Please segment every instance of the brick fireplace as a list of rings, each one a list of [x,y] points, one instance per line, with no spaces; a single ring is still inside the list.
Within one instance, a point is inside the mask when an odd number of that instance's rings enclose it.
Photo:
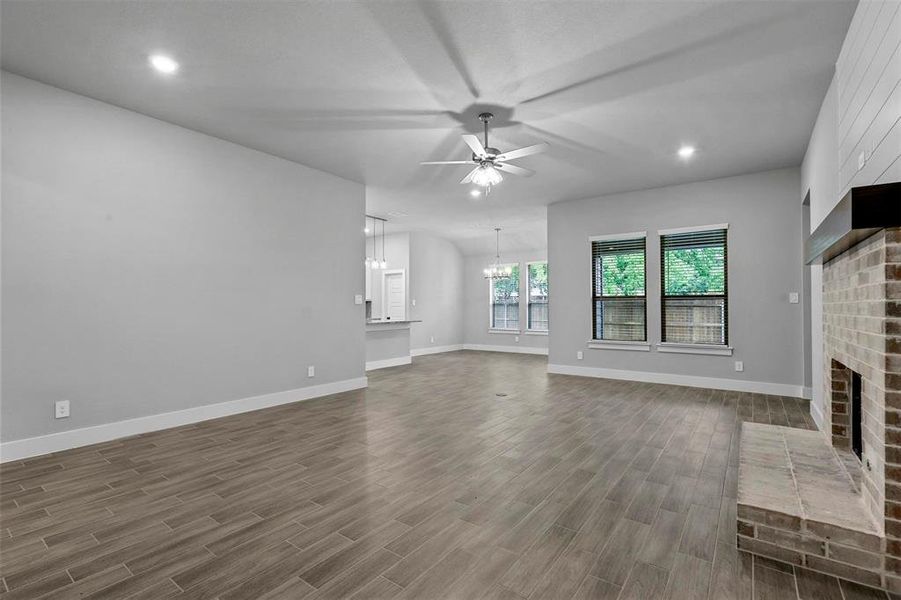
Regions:
[[[898,417],[901,405],[901,369],[898,365],[901,340],[901,229],[884,229],[823,266],[824,367],[828,401],[825,408],[824,423],[834,447],[846,452],[851,452],[851,410],[852,376],[858,372],[860,381],[862,452],[859,466],[864,504],[882,531],[891,529],[897,537],[901,536],[901,511],[901,421]]]
[[[809,240],[809,260],[818,256],[823,263],[823,362],[825,403],[822,432],[811,432],[783,427],[745,423],[742,432],[738,503],[738,546],[742,550],[901,594],[901,226],[901,183],[852,190]]]

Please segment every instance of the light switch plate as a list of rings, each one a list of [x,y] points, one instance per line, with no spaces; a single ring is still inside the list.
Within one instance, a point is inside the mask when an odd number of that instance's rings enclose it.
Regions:
[[[308,377],[311,378],[315,376],[315,366],[308,366]]]
[[[517,344],[519,341],[519,336],[517,335],[518,336],[514,336],[514,339]]]
[[[357,293],[354,297],[354,301],[356,305],[362,305],[363,303],[363,295]]]
[[[789,302],[793,304],[798,304],[799,302],[799,293],[795,292],[791,292],[790,294],[789,292]]]
[[[735,371],[740,372],[744,371],[743,370],[743,361],[735,361]]]
[[[578,360],[582,360],[583,358],[583,352],[581,351],[577,351],[577,358]]]

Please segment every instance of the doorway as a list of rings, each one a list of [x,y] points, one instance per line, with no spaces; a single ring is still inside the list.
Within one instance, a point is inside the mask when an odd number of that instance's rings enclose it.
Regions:
[[[402,268],[398,270],[390,270],[382,272],[383,312],[383,319],[388,320],[401,321],[406,319],[406,289],[405,272]]]

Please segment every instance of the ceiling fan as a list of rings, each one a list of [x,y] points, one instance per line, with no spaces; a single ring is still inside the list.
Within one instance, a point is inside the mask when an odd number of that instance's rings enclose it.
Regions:
[[[533,176],[534,171],[506,163],[511,160],[534,154],[545,152],[550,146],[546,143],[541,143],[502,153],[497,149],[489,146],[488,139],[488,123],[493,117],[493,113],[485,112],[478,116],[484,127],[484,145],[476,135],[466,134],[462,135],[463,140],[471,149],[473,153],[471,160],[455,161],[433,161],[421,162],[422,165],[476,165],[459,183],[463,184],[474,183],[479,186],[488,187],[500,183],[503,179],[501,172],[509,173],[521,176]]]

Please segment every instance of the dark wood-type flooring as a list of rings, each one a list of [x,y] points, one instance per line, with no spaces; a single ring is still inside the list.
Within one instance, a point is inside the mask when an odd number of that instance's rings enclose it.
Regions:
[[[568,599],[731,598],[843,600],[886,597],[882,593],[739,554],[735,547],[735,502],[740,423],[745,420],[812,428],[806,402],[789,398],[546,374],[544,357],[491,353],[459,352],[416,358],[413,365],[371,372],[369,389],[293,404],[3,465],[0,471],[0,598],[220,599],[273,598]]]

